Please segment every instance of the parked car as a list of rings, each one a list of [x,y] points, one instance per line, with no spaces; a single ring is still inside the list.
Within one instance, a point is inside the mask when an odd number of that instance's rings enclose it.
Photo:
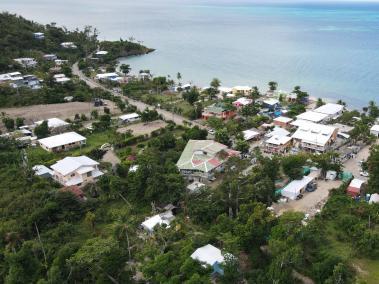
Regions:
[[[317,188],[317,184],[315,183],[312,183],[308,184],[305,190],[308,192],[314,192]]]
[[[209,129],[208,132],[209,134],[214,135],[215,134],[215,130],[213,129]]]
[[[369,177],[369,173],[366,171],[362,171],[361,170],[360,175],[364,177]]]

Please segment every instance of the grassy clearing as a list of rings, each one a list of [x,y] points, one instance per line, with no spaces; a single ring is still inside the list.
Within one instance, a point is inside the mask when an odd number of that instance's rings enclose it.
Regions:
[[[339,241],[337,238],[337,231],[334,227],[333,222],[328,222],[327,227],[328,245],[328,249],[334,252],[334,254],[340,256],[343,260],[348,261],[355,270],[357,274],[358,279],[368,284],[375,284],[379,283],[379,260],[375,260],[366,258],[362,259],[354,258],[355,253],[353,248],[350,243]]]
[[[379,283],[379,260],[359,259],[354,259],[351,261],[353,266],[357,269],[358,273],[358,279],[363,281],[368,284],[375,284]]]

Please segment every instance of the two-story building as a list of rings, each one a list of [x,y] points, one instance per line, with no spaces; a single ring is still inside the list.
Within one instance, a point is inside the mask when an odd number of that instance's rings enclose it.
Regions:
[[[77,157],[67,157],[50,166],[53,171],[53,179],[64,186],[82,186],[86,184],[95,182],[99,177],[103,175],[103,172],[100,171],[98,167],[99,163],[85,156],[81,156]]]
[[[213,179],[215,172],[223,170],[224,163],[232,156],[237,156],[241,153],[228,148],[227,146],[212,140],[189,140],[178,161],[177,166],[182,175],[186,176],[189,180],[194,179],[199,181]]]
[[[232,93],[236,95],[242,95],[247,96],[251,94],[252,88],[248,86],[236,86],[232,88]]]
[[[297,130],[292,136],[295,147],[306,150],[310,151],[319,152],[324,152],[331,149],[332,144],[336,141],[338,132],[338,128],[332,126],[303,121],[296,121],[298,126]]]
[[[236,111],[234,110],[229,109],[224,106],[225,105],[221,103],[217,103],[215,104],[214,104],[205,108],[204,109],[202,113],[202,119],[206,120],[210,117],[216,117],[221,119],[224,120],[230,119],[236,116]]]

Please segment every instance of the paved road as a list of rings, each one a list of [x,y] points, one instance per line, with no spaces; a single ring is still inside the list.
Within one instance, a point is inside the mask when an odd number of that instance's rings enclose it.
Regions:
[[[367,181],[369,179],[366,177],[360,176],[361,167],[359,163],[360,160],[366,161],[368,158],[370,154],[370,146],[366,146],[360,150],[357,154],[355,158],[347,160],[344,164],[344,167],[345,171],[351,172],[355,178],[356,178]]]
[[[78,76],[80,80],[84,81],[91,88],[100,88],[104,90],[108,91],[114,95],[124,98],[123,96],[118,93],[111,90],[100,84],[94,80],[86,76],[80,71],[78,67],[78,63],[75,63],[72,67],[72,73],[77,76]],[[186,120],[188,122],[190,121],[184,117],[163,109],[156,108],[157,112],[166,120],[172,120],[177,124],[184,125]],[[152,106],[136,100],[127,97],[129,104],[136,106],[138,110],[142,111],[148,108],[152,108]],[[202,128],[207,129],[202,125],[191,120],[192,125],[196,125]]]

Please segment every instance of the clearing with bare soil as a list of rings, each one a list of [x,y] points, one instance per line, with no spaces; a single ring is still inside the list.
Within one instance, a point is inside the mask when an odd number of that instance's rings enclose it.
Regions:
[[[144,135],[149,134],[149,135],[154,131],[165,127],[167,124],[166,122],[160,120],[147,123],[139,123],[130,125],[126,127],[120,128],[116,131],[119,133],[125,133],[130,130],[134,136]]]
[[[13,108],[1,108],[0,113],[4,113],[12,118],[21,117],[25,118],[25,123],[28,124],[41,120],[56,117],[64,120],[69,118],[72,119],[74,118],[75,114],[85,114],[88,118],[92,110],[98,110],[99,114],[103,113],[103,107],[94,107],[93,103],[87,102],[70,102],[68,103],[37,105],[29,106]],[[103,100],[105,101],[112,114],[116,114],[120,112],[116,105],[112,102],[107,100]]]

